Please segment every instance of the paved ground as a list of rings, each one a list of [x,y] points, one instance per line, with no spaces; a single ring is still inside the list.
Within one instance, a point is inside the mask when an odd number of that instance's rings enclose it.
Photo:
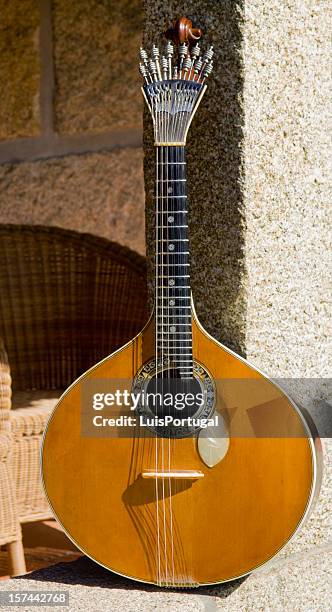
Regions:
[[[3,582],[1,587],[12,590],[56,590],[69,591],[70,595],[69,611],[101,612],[117,610],[128,612],[147,612],[151,610],[207,611],[224,610],[228,612],[252,611],[291,612],[328,612],[331,608],[331,594],[329,580],[329,552],[326,546],[307,555],[292,555],[286,559],[278,560],[268,570],[262,571],[243,580],[222,587],[201,589],[189,592],[161,591],[153,587],[139,585],[114,575],[99,567],[85,557],[70,563],[63,563],[50,568],[37,571],[26,577]],[[22,612],[22,607],[15,607],[11,610]],[[48,608],[36,608],[43,611]],[[23,608],[30,612],[31,608]]]

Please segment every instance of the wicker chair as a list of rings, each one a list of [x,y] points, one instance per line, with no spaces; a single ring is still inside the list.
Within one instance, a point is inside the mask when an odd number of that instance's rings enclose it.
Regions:
[[[21,535],[21,523],[49,518],[51,513],[41,485],[39,473],[39,451],[42,434],[49,415],[63,390],[84,371],[133,337],[146,322],[146,267],[144,258],[126,248],[102,238],[57,228],[37,226],[0,225],[0,335],[3,339],[0,350],[0,545],[7,544],[13,575],[25,572],[25,566]]]

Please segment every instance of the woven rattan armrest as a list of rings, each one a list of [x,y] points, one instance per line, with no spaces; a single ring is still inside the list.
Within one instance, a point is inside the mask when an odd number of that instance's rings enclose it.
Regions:
[[[0,432],[5,431],[10,431],[9,417],[9,413],[11,406],[11,394],[12,396],[10,370],[7,355],[2,338],[0,336]]]

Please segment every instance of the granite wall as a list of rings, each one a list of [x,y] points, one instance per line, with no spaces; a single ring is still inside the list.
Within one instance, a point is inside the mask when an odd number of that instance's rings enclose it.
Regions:
[[[104,236],[144,253],[145,249],[143,163],[141,146],[136,137],[142,129],[142,99],[137,65],[142,33],[143,12],[140,0],[84,0],[77,2],[62,0],[31,0],[7,2],[0,0],[0,79],[6,85],[0,98],[0,154],[3,162],[0,166],[0,222],[55,225]],[[61,157],[51,152],[55,144],[62,149]],[[114,145],[112,139],[121,130]],[[19,161],[20,155],[24,148],[24,158]],[[79,148],[83,154],[75,154]]]
[[[34,0],[26,0],[22,2],[18,0],[0,0],[0,71],[2,87],[2,92],[0,98],[0,139],[16,138],[24,136],[35,135],[39,133],[39,118],[38,97],[40,74],[40,65],[38,49],[38,38],[39,16],[38,3]]]
[[[203,28],[205,45],[213,44],[215,49],[214,70],[208,84],[208,90],[194,119],[188,138],[188,161],[193,290],[198,315],[209,332],[227,345],[237,349],[273,376],[327,376],[331,370],[328,363],[330,328],[328,313],[329,224],[331,220],[328,183],[328,137],[326,129],[330,81],[328,29],[326,21],[327,3],[250,0],[226,0],[222,2],[211,0],[160,1],[145,0],[145,43],[149,47],[173,16],[185,14]],[[153,231],[152,227],[154,162],[151,150],[151,122],[146,112],[145,161],[148,216],[148,242],[153,248]]]

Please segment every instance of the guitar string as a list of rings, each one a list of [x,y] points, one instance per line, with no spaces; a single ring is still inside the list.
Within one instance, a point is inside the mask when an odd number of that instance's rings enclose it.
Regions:
[[[173,525],[172,493],[172,488],[171,477],[169,476],[169,497],[170,519],[171,550],[172,572],[172,579],[173,585],[175,584],[174,575],[174,548]],[[169,194],[169,167],[167,163],[166,170],[166,186],[167,196],[172,195],[173,197],[174,187]],[[168,464],[169,474],[171,470],[171,438],[169,435],[168,442]],[[170,316],[167,317],[168,325],[168,361],[170,361]],[[169,241],[169,201],[169,197],[167,197],[167,246]],[[167,309],[168,316],[170,312],[170,290],[168,290]],[[168,254],[168,277],[170,277],[170,257]],[[167,150],[167,157],[171,158],[172,148]],[[171,102],[171,94],[169,94],[169,111],[171,110],[170,106]],[[170,166],[171,174],[171,180],[172,178],[172,172],[175,165]],[[169,113],[169,117],[172,115]]]
[[[176,162],[171,166],[171,175],[173,188],[172,199],[173,204],[172,208],[173,218],[175,218],[174,213],[177,207],[177,201],[175,197],[177,194],[177,184],[176,180],[178,177],[178,161],[179,161],[177,148],[170,147],[170,161]],[[177,113],[176,113],[179,102],[179,97],[176,90],[174,94],[175,98],[174,105],[174,114],[170,115],[172,117],[170,138],[173,142],[177,142],[176,121]],[[173,523],[172,494],[170,494],[170,515],[172,524],[171,529],[172,562],[173,574],[173,584],[175,584],[174,557],[174,546]],[[172,268],[169,264],[169,272],[171,277],[176,276],[176,272],[179,266],[176,265]],[[180,259],[177,253],[178,249],[177,247],[175,256],[172,258],[175,264],[179,263]],[[171,353],[170,346],[170,342],[171,334],[169,329],[168,340],[168,352]],[[179,236],[179,231],[173,229],[174,236]],[[176,308],[174,308],[175,315],[174,316],[174,323],[176,326]],[[170,438],[169,443],[169,454],[171,448],[172,442]],[[174,295],[175,296],[174,301],[176,305],[176,298],[177,290],[175,290]],[[175,446],[175,439],[173,442],[173,449]],[[172,349],[175,353],[177,349]],[[175,493],[176,491],[176,483],[175,481]],[[170,326],[170,320],[168,317],[169,324]],[[167,214],[167,218],[169,218],[169,214]],[[178,223],[173,224],[178,226]],[[168,301],[168,308],[169,306],[169,299]]]
[[[159,238],[160,234],[163,230],[163,203],[164,199],[163,186],[163,150],[160,146],[160,162],[157,178],[160,182],[158,189],[160,196],[160,204],[158,214],[161,210],[161,219],[158,217],[156,240],[156,250],[160,252],[159,259],[159,265],[161,269],[158,272],[157,292],[159,297],[156,321],[156,328],[157,332],[156,336],[161,337],[161,343],[163,347],[164,327],[162,301],[163,296],[164,268],[162,264],[162,250],[159,249]],[[157,114],[157,128],[163,139],[164,135],[163,108],[162,104],[163,94],[161,87],[158,93],[160,108]],[[160,370],[162,375],[163,369],[163,363],[164,355],[161,347],[160,354],[157,346],[156,351],[156,404],[158,396],[158,392],[159,360],[161,365]],[[164,539],[162,546],[164,553],[164,568],[165,566],[165,542],[166,544],[165,531],[166,514],[165,509],[165,485],[163,477],[161,487],[163,506],[163,520]],[[164,465],[163,440],[159,443],[159,438],[156,434],[156,447],[161,446],[161,464],[160,468],[163,473]],[[156,468],[156,478],[158,481],[159,461]],[[163,381],[161,376],[161,399],[163,394]],[[161,327],[158,326],[161,320]],[[158,581],[161,582],[161,575]]]
[[[181,104],[183,85],[181,82],[176,84],[175,94],[174,111],[172,125],[172,133],[171,135],[173,142],[178,142],[181,138],[181,117],[179,112]],[[172,168],[173,176],[176,180],[179,178],[179,172],[180,168],[179,164],[181,161],[177,147],[175,149],[175,163]],[[176,250],[177,253],[174,258],[175,265],[174,268],[174,276],[179,268],[179,274],[181,274],[180,264],[182,257],[178,253],[178,247]],[[180,298],[176,295],[177,293],[179,297],[181,293],[179,289],[175,295],[175,305],[176,303],[175,313],[178,312],[178,302],[180,302]],[[181,353],[181,334],[179,337],[179,342],[175,342],[176,347],[173,349],[175,353],[179,350]],[[181,570],[181,564],[178,571],[179,573],[178,579],[182,582],[184,582],[184,575]],[[179,216],[178,212],[174,217],[176,221],[175,225],[182,225],[178,222]],[[178,491],[177,482],[175,482],[175,490],[174,494]],[[177,211],[179,207],[174,204],[174,211]],[[175,182],[176,190],[178,189],[178,182]],[[176,230],[176,235],[180,235],[180,231]],[[174,339],[178,339],[178,335],[175,335]],[[179,199],[177,199],[177,203],[179,206]],[[177,319],[176,314],[175,316],[175,322]],[[173,446],[175,446],[175,440]]]
[[[176,162],[171,167],[172,171],[173,187],[172,212],[176,212],[179,206],[179,199],[175,196],[179,195],[179,165],[183,160],[180,154],[180,150],[177,146],[170,149],[171,157],[170,161]],[[181,84],[175,95],[175,112],[173,116],[171,139],[175,142],[179,141],[182,127],[182,118],[178,112],[180,107],[182,88]],[[173,229],[174,237],[177,237],[175,258],[173,256],[174,263],[173,267],[169,266],[170,277],[176,277],[178,273],[181,277],[181,269],[180,262],[182,263],[183,256],[181,254],[181,235],[182,233],[180,229]],[[181,283],[177,280],[178,288],[175,292],[175,299],[176,308],[174,308],[174,322],[176,326],[177,320],[178,305],[176,302],[177,298],[182,292],[179,288]],[[175,353],[179,352],[181,357],[182,346],[180,334],[179,342],[173,350]],[[174,561],[174,543],[173,530],[172,528],[171,540],[173,559]],[[168,352],[171,353],[170,346],[170,338],[171,334],[169,332],[168,339]],[[180,574],[179,579],[184,583],[184,575]],[[177,220],[174,225],[182,225]],[[177,487],[175,481],[175,493]],[[171,441],[169,441],[169,448],[171,445]],[[175,583],[174,576],[173,577],[173,583]],[[173,447],[176,445],[174,440]],[[172,519],[172,510],[171,512],[171,521]],[[170,496],[170,504],[172,503]],[[175,385],[178,383],[175,380]],[[168,316],[169,325],[170,320]]]
[[[173,520],[172,493],[173,495],[171,478],[169,476],[169,499],[170,521],[171,551],[172,573],[172,578],[173,586],[175,583],[174,552]],[[170,200],[169,195],[169,167],[172,181],[172,173],[174,170],[174,165],[170,166],[173,151],[168,146],[167,151],[166,180],[167,201],[167,212],[166,216],[167,220],[167,246],[169,241],[169,204]],[[170,289],[168,289],[167,306],[167,319],[168,323],[167,346],[168,360],[170,364],[170,327],[171,323],[170,318]],[[172,108],[172,90],[168,89],[168,124],[171,128]],[[168,438],[168,464],[169,474],[171,471],[171,449],[172,441],[170,435]],[[171,271],[169,250],[168,252],[168,274],[169,278],[172,277]]]
[[[165,479],[162,474],[162,486],[163,508],[164,547],[163,545],[164,553],[164,562],[165,580],[167,584],[168,576],[167,549],[166,511],[165,490]],[[165,198],[164,187],[164,147],[161,148],[162,156],[162,161],[160,177],[161,179],[161,204],[162,214],[160,235],[164,236],[164,202]],[[164,377],[164,360],[165,356],[163,347],[164,343],[164,310],[163,303],[161,308],[162,326],[162,350],[161,348],[162,358],[161,398],[162,406],[162,415],[163,417]],[[164,285],[165,281],[163,255],[163,241],[158,245],[161,246],[162,259],[161,272],[161,296],[164,296]],[[161,438],[161,450],[162,460],[161,468],[163,474],[165,472],[164,457],[164,435]],[[162,104],[162,119],[163,137],[165,137],[165,131],[166,123],[164,115],[165,113],[164,108],[164,104]]]
[[[158,292],[159,281],[161,278],[161,288],[160,286],[162,300],[161,323],[161,363],[163,369],[164,357],[169,365],[170,355],[170,328],[169,310],[170,289],[168,284],[167,299],[167,322],[168,327],[167,348],[165,347],[164,314],[164,249],[164,200],[166,200],[166,206],[167,220],[169,216],[169,204],[168,189],[169,185],[168,178],[168,165],[171,161],[171,157],[167,153],[173,149],[166,148],[161,147],[161,166],[159,178],[161,179],[161,187],[157,183],[157,241],[158,239],[158,229],[161,229],[161,253],[160,261],[161,269],[161,275],[158,266],[158,257],[156,257],[157,262],[156,279],[156,305],[158,313],[160,303]],[[186,99],[185,109],[181,113],[179,106],[179,94],[176,101],[177,105],[176,120],[172,122],[172,126],[174,141],[177,136],[183,133],[183,129],[185,121],[185,115],[190,106],[190,100]],[[157,118],[157,129],[162,138],[162,143],[167,141],[166,127],[167,123],[166,118],[165,97],[161,91],[162,103],[160,113],[156,112]],[[166,514],[165,497],[165,481],[163,477],[162,485],[163,497],[164,547],[165,563],[165,577],[167,583],[168,577],[167,546]],[[174,584],[174,555],[173,520],[171,504],[171,481],[169,477],[169,488],[171,532],[173,582]],[[156,481],[157,513],[158,545],[159,550],[158,555],[159,579],[160,582],[160,553],[159,530],[159,515],[158,484]],[[183,161],[175,148],[175,158],[176,166],[172,165],[173,175],[176,181],[178,177],[178,164]],[[172,278],[169,251],[167,248],[167,261],[169,278]],[[182,254],[176,252],[175,263],[180,266],[179,262],[184,263]],[[161,443],[162,465],[162,471],[164,471],[164,441],[162,437]],[[157,333],[156,335],[156,379],[158,380],[157,374],[158,366]],[[158,470],[158,438],[156,438],[156,473]],[[180,333],[179,344],[182,353],[184,350],[184,344]],[[169,445],[168,449],[169,455],[169,472],[170,467],[171,441],[169,436]],[[160,207],[162,212],[161,228],[158,223]],[[166,181],[164,181],[164,164],[166,165]],[[159,208],[159,195],[161,191],[161,205]],[[157,168],[159,163],[158,150],[157,146]],[[164,182],[166,183],[166,197],[164,190]],[[161,396],[163,399],[163,378],[162,381],[162,392]],[[182,93],[183,89],[182,84],[180,88]],[[167,375],[169,375],[169,370],[167,367]],[[167,238],[169,233],[167,228]],[[181,232],[176,232],[176,234],[181,234]],[[182,289],[178,294],[182,293]]]
[[[158,439],[156,436],[155,453],[155,468],[156,474],[155,481],[156,503],[156,524],[157,528],[156,549],[156,558],[157,580],[158,584],[160,584],[160,540],[159,517],[158,481],[157,473],[158,469]],[[158,172],[159,156],[158,147],[156,147],[156,240],[158,239],[158,230],[159,208],[159,195]],[[159,281],[158,256],[158,242],[156,241],[155,250],[156,248],[155,257],[155,263],[156,267],[155,276],[155,291],[156,313],[158,313],[159,302],[158,301],[158,285]],[[158,338],[158,332],[157,330],[156,337],[155,357],[156,367],[156,393],[158,390],[158,354],[157,350]],[[156,329],[158,330],[158,317],[157,320]]]
[[[158,197],[160,201],[158,208],[157,232],[156,237],[157,242],[156,245],[156,250],[159,254],[158,259],[158,276],[156,282],[158,301],[157,315],[156,322],[157,336],[161,338],[163,333],[162,320],[162,311],[160,314],[160,303],[161,299],[160,292],[160,285],[162,282],[162,273],[163,269],[161,263],[161,255],[160,253],[158,239],[160,231],[160,208],[162,212],[163,203],[162,184],[161,181],[158,185]],[[160,356],[157,348],[155,357],[156,361],[156,399],[158,395],[159,357],[161,360],[161,368],[163,356],[161,352]],[[162,149],[158,147],[157,146],[158,158],[160,161],[158,170],[157,179],[161,179],[162,165],[163,161],[162,156]],[[162,128],[162,113],[157,112],[157,129],[161,134]],[[160,550],[161,546],[160,541],[160,536],[158,533],[159,543],[159,567],[160,571],[159,576],[159,584],[161,584],[161,554]],[[159,469],[159,461],[157,461],[156,470],[156,479],[157,483],[156,485],[159,491],[158,473]],[[157,457],[158,457],[159,438],[157,434],[156,437]],[[160,88],[156,102],[161,99],[161,90]],[[161,327],[158,326],[161,319]],[[155,110],[157,111],[157,105]],[[159,505],[159,500],[157,502]]]

